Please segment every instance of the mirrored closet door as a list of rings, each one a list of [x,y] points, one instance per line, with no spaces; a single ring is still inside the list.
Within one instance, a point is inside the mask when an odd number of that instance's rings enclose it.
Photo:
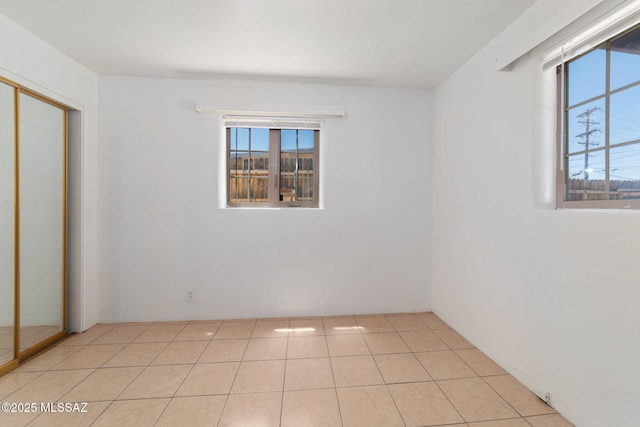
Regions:
[[[64,273],[65,161],[65,110],[24,93],[20,93],[19,104],[19,288],[19,325],[19,350],[22,352],[64,330]]]
[[[0,374],[66,335],[66,136],[67,110],[62,106],[5,81],[0,83],[0,207],[2,215],[0,219]]]
[[[15,197],[15,189],[14,185],[15,177],[15,91],[13,87],[0,82],[0,367],[15,359],[14,303],[15,273],[15,211],[14,207]]]

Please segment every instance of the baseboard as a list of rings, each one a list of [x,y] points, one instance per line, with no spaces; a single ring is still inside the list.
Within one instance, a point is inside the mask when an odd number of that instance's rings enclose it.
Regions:
[[[549,392],[550,398],[548,404],[564,417],[576,426],[585,427],[591,426],[598,427],[593,424],[589,424],[588,420],[583,419],[576,409],[565,401],[555,395],[552,390],[529,375],[507,359],[503,357],[496,351],[487,345],[475,335],[471,333],[453,319],[445,315],[438,309],[434,307],[432,312],[435,314],[486,355],[535,394],[545,401],[544,394]]]

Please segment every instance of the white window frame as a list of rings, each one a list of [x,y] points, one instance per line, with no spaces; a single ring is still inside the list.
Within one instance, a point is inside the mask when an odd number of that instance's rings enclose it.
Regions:
[[[610,42],[615,39],[629,32],[640,28],[640,16],[637,11],[633,14],[621,15],[615,20],[610,19],[607,25],[599,24],[594,27],[598,31],[592,30],[586,32],[567,45],[567,52],[563,48],[549,56],[546,62],[546,66],[556,65],[557,87],[557,117],[556,136],[557,144],[556,185],[556,208],[608,209],[640,209],[640,199],[586,200],[567,200],[568,161],[569,157],[568,148],[568,109],[566,80],[567,76],[567,69],[566,64],[603,46],[607,47],[607,70],[610,66]],[[610,178],[608,169],[609,161],[609,150],[622,146],[634,144],[638,141],[631,141],[610,146],[608,132],[609,119],[608,114],[601,126],[604,130],[603,137],[604,146],[598,151],[604,151],[606,158],[606,168],[605,191],[606,197],[610,197],[609,188]],[[610,96],[640,85],[640,80],[621,88],[610,90],[609,83],[610,76],[608,70],[605,94],[599,96],[604,98],[608,109]],[[592,101],[587,99],[585,103]]]
[[[230,208],[318,208],[320,204],[319,198],[320,194],[320,136],[322,120],[296,117],[292,118],[278,117],[224,116],[226,165],[225,185],[226,189],[226,206]],[[235,128],[264,128],[269,129],[269,153],[268,158],[267,189],[268,197],[265,201],[257,202],[248,201],[244,202],[232,201],[232,183],[231,146],[231,131]],[[282,174],[281,167],[280,134],[281,130],[312,130],[314,134],[314,147],[312,156],[313,172],[313,193],[311,200],[301,200],[295,192],[281,188],[281,180]],[[302,169],[296,160],[295,165],[295,176]]]

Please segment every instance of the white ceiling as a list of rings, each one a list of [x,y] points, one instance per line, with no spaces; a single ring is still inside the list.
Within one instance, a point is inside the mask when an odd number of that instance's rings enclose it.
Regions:
[[[432,88],[436,86],[533,4],[537,0],[0,0],[0,12],[98,74],[209,79],[231,77],[422,88]]]

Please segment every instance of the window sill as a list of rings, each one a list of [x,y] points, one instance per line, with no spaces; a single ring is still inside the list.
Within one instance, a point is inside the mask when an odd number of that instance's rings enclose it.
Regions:
[[[628,200],[592,201],[564,201],[557,204],[556,209],[561,210],[581,210],[604,211],[640,211],[640,199],[626,199]]]
[[[217,208],[220,210],[231,210],[229,211],[238,210],[271,211],[319,211],[325,209],[322,207],[265,207],[249,206],[245,207],[231,206],[222,206]]]
[[[636,214],[640,214],[640,209],[636,208],[604,208],[590,207],[586,208],[576,207],[564,207],[560,206],[555,208],[555,211],[567,212],[571,212],[578,213],[576,212],[595,213],[611,213]]]

